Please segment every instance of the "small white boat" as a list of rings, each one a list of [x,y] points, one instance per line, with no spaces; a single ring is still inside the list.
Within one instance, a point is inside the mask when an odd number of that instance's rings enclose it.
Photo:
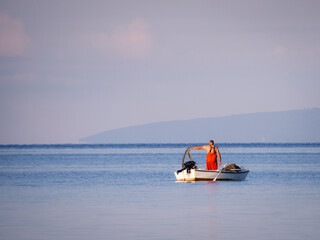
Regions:
[[[176,171],[175,172],[176,179],[179,181],[211,181],[218,175],[220,171],[218,170],[214,170],[194,169],[184,169],[184,170],[180,172]],[[243,169],[239,170],[235,170],[225,171],[223,170],[216,180],[229,180],[240,181],[245,180],[246,177],[249,172],[249,170]]]
[[[188,148],[185,152],[182,161],[182,169],[180,170],[175,171],[175,174],[177,181],[211,181],[216,178],[216,180],[227,180],[240,181],[245,180],[245,179],[249,172],[249,170],[242,168],[240,168],[234,164],[230,165],[232,166],[236,166],[238,168],[230,168],[229,166],[220,170],[208,170],[197,168],[196,164],[192,159]],[[190,161],[185,163],[184,162],[185,157],[187,153],[190,159]],[[215,177],[218,176],[217,178]]]

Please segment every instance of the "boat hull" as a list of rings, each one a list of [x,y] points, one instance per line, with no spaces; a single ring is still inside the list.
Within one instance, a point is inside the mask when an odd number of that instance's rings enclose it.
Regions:
[[[216,177],[219,172],[219,170],[214,170],[194,169],[186,169],[178,173],[176,170],[175,174],[177,181],[211,181]],[[246,177],[249,172],[249,170],[241,169],[243,170],[233,171],[222,171],[220,175],[218,176],[217,180],[224,180],[241,181],[245,180]]]

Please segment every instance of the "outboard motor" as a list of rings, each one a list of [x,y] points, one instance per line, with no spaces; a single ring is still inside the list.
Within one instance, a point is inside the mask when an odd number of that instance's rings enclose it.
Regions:
[[[177,170],[177,174],[178,174],[186,169],[187,169],[187,172],[190,172],[191,169],[197,169],[197,163],[194,161],[187,161],[189,162],[185,162],[183,165],[183,168],[179,170]]]
[[[182,165],[184,165],[184,168],[191,169],[197,168],[196,164],[197,165],[198,164],[194,161],[189,161],[187,162],[186,162]]]

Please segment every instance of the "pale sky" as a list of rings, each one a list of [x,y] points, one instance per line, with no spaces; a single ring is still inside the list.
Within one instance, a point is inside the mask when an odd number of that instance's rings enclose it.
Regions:
[[[320,107],[320,1],[242,1],[238,0],[230,1],[128,1],[90,1],[0,0],[0,144],[57,143],[77,143],[80,138],[107,130],[152,122],[223,116],[235,114],[286,110]]]

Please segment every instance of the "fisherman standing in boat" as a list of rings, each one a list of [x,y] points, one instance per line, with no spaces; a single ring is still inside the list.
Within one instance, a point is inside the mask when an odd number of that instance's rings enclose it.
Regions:
[[[206,170],[217,170],[218,168],[217,159],[217,155],[219,159],[219,166],[221,166],[221,156],[218,147],[215,146],[213,140],[210,140],[209,145],[202,146],[196,147],[192,147],[188,150],[196,149],[194,150],[201,150],[203,149],[207,151],[206,164]]]

